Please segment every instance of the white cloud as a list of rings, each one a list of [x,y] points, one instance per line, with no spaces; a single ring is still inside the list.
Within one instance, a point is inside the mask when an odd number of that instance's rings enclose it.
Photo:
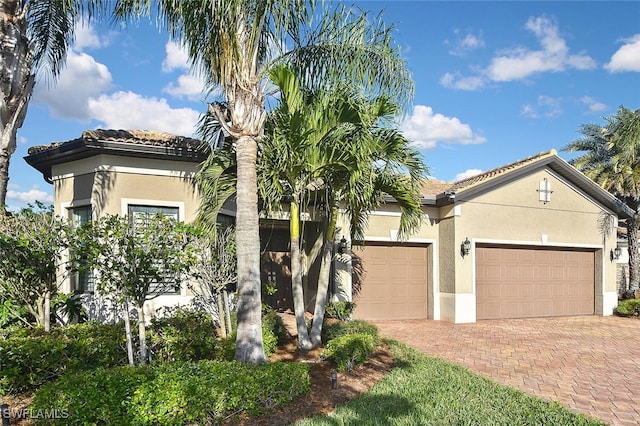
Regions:
[[[93,57],[84,53],[78,53],[70,51],[67,57],[66,66],[62,71],[56,83],[50,87],[45,84],[37,84],[34,93],[34,102],[41,102],[49,107],[52,117],[75,119],[82,121],[89,121],[91,117],[88,110],[88,102],[90,98],[98,96],[111,87],[112,77],[106,66],[95,61]]]
[[[524,47],[517,47],[503,51],[492,58],[490,64],[484,69],[476,70],[474,75],[470,76],[448,73],[441,78],[441,84],[448,88],[463,90],[477,90],[483,87],[489,82],[506,82],[526,79],[535,74],[547,72],[560,72],[568,69],[587,70],[596,68],[596,62],[589,56],[585,54],[570,54],[570,50],[565,41],[560,35],[557,23],[547,17],[532,17],[525,23],[525,29],[533,33],[540,43],[540,49],[531,49]]]
[[[557,24],[548,18],[542,17],[531,18],[527,21],[525,28],[533,33],[541,44],[542,50],[531,50],[524,48],[517,48],[500,56],[494,57],[486,72],[492,81],[510,81],[523,79],[535,73],[548,72],[559,72],[571,68],[586,70],[595,68],[596,64],[592,58],[584,54],[573,55],[569,54],[569,49],[564,39],[560,37]]]
[[[560,98],[555,98],[548,96],[542,95],[538,97],[536,105],[524,104],[521,110],[521,115],[534,119],[545,118],[554,118],[560,116],[563,112],[561,105],[563,100]]]
[[[95,31],[95,27],[89,23],[78,21],[75,27],[75,38],[73,48],[75,51],[80,52],[87,48],[91,49],[95,49],[107,46],[109,44],[109,40],[108,36],[99,36]]]
[[[593,98],[588,96],[584,96],[579,99],[580,103],[588,107],[588,113],[599,113],[606,110],[607,106]]]
[[[432,107],[421,105],[414,106],[412,114],[404,118],[400,125],[400,127],[405,137],[411,140],[413,145],[422,149],[430,149],[435,147],[438,142],[452,144],[476,144],[486,142],[485,138],[472,131],[471,127],[467,124],[462,123],[457,117],[448,117],[441,114],[434,114]]]
[[[30,190],[21,192],[14,190],[8,190],[6,196],[7,200],[13,201],[24,204],[34,203],[36,201],[42,202],[46,204],[53,203],[54,200],[53,195],[39,189],[38,185],[33,185]]]
[[[178,98],[186,98],[193,101],[201,101],[204,97],[204,84],[197,76],[190,74],[184,74],[178,77],[177,83],[170,83],[164,87],[162,91]]]
[[[110,94],[105,93],[112,87],[112,77],[106,66],[95,61],[91,55],[70,51],[68,57],[66,66],[55,85],[49,88],[42,84],[37,85],[34,94],[34,102],[44,103],[50,110],[52,117],[74,119],[85,122],[96,120],[102,127],[120,129],[148,129],[164,131],[187,136],[193,135],[200,113],[190,108],[172,108],[165,99],[147,98],[135,93],[121,91]],[[196,93],[195,83],[185,77],[180,86],[174,87],[174,94],[184,96]]]
[[[187,51],[179,44],[170,40],[165,46],[166,56],[162,64],[162,72],[171,72],[177,70],[177,69],[182,70],[190,68],[189,56]]]
[[[454,32],[456,35],[456,39],[453,43],[452,42],[453,46],[449,53],[454,56],[463,56],[473,51],[484,47],[485,43],[482,37],[482,34],[476,35],[471,33],[467,33],[463,35],[460,30],[455,30]],[[446,44],[449,44],[448,40]]]
[[[102,95],[98,98],[89,100],[88,105],[91,116],[96,120],[100,121],[105,128],[114,129],[148,129],[168,132],[179,135],[186,136],[193,135],[199,116],[199,112],[189,108],[171,108],[165,98],[146,98],[132,92],[119,91],[110,95]]]
[[[469,169],[465,171],[457,174],[456,174],[454,178],[454,182],[455,182],[468,178],[469,178],[480,174],[484,172],[480,169]]]
[[[166,85],[161,91],[177,98],[185,98],[192,101],[202,101],[205,96],[205,83],[196,73],[191,70],[188,52],[179,44],[170,40],[165,46],[166,55],[162,65],[162,71],[168,73],[176,70],[187,71],[178,77],[176,82],[172,82]]]
[[[626,43],[618,49],[612,56],[610,62],[604,65],[605,69],[612,73],[618,72],[631,71],[640,72],[640,34],[637,34],[623,41]]]
[[[477,90],[483,87],[486,83],[486,79],[481,76],[473,76],[463,77],[458,74],[446,73],[441,77],[440,82],[444,87],[452,89],[464,90],[473,91]]]

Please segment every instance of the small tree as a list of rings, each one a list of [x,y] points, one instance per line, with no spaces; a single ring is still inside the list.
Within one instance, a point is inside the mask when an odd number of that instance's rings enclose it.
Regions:
[[[99,293],[115,293],[125,306],[125,322],[128,317],[129,302],[133,303],[137,311],[139,340],[139,362],[144,365],[147,360],[146,333],[146,321],[143,307],[145,302],[180,287],[183,278],[196,260],[196,249],[190,244],[193,227],[159,214],[142,217],[132,221],[127,217],[108,215],[99,220],[87,224],[82,227],[72,251],[77,263],[95,272]]]
[[[235,234],[234,228],[230,227],[216,233],[215,237],[200,237],[194,243],[198,250],[199,260],[192,270],[196,283],[188,283],[189,287],[196,296],[196,301],[214,317],[217,315],[222,337],[226,337],[232,330],[230,315],[228,291],[229,286],[237,283],[237,268]]]
[[[37,325],[43,326],[47,332],[50,328],[50,313],[51,298],[57,291],[60,280],[58,267],[62,262],[64,253],[68,246],[68,227],[63,219],[55,215],[51,206],[47,207],[38,202],[35,206],[30,206],[11,216],[0,216],[0,289],[4,298],[16,302],[30,313],[36,320]]]

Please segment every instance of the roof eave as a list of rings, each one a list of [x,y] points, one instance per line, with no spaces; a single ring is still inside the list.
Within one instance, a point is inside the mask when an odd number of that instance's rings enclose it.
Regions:
[[[420,201],[421,205],[426,206],[435,206],[436,204],[436,196],[432,195],[422,195]],[[383,197],[383,202],[387,203],[397,203],[397,201],[393,196],[386,194]]]
[[[51,168],[55,165],[103,154],[141,158],[160,159],[198,163],[204,161],[208,154],[202,150],[187,148],[155,145],[135,144],[123,142],[83,139],[76,139],[47,150],[42,151],[23,157],[27,163],[42,173],[46,181],[51,183],[52,173]]]

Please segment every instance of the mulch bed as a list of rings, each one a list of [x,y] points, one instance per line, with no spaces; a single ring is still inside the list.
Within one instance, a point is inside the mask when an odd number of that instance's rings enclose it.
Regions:
[[[320,360],[318,350],[302,353],[297,350],[295,341],[291,341],[287,346],[279,349],[269,360],[293,361],[310,363],[311,391],[306,395],[285,406],[264,415],[256,417],[243,416],[238,418],[231,419],[223,425],[260,426],[271,426],[288,425],[298,420],[316,415],[330,413],[338,406],[345,403],[366,392],[382,379],[394,366],[394,360],[389,347],[385,344],[368,360],[361,366],[356,366],[352,370],[338,373],[338,388],[333,390],[330,377],[333,366]]]

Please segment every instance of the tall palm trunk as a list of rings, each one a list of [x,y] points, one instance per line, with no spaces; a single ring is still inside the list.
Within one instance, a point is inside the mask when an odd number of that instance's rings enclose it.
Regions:
[[[640,255],[639,251],[640,245],[640,241],[638,233],[640,232],[640,216],[636,213],[633,218],[628,218],[626,224],[627,228],[629,263],[629,290],[634,290],[640,288],[639,283]]]
[[[333,258],[335,234],[336,228],[337,216],[338,210],[334,204],[331,209],[329,222],[324,240],[318,284],[311,334],[311,342],[314,348],[322,345],[321,335],[325,311],[325,307],[330,279],[331,262]]]
[[[259,228],[256,161],[257,161],[257,143],[254,138],[247,136],[241,136],[237,141],[236,155],[237,163],[237,205],[236,228],[238,277],[238,305],[237,310],[238,322],[235,359],[240,362],[247,363],[262,363],[266,362],[263,345],[261,319],[261,308]]]
[[[22,126],[34,85],[34,76],[31,72],[32,55],[29,48],[29,42],[27,36],[28,23],[24,14],[24,2],[17,0],[0,0],[0,33],[2,37],[0,41],[0,214],[4,214],[3,207],[6,203],[6,198],[9,176],[9,166],[11,155],[15,152],[17,131]]]
[[[300,254],[300,215],[299,204],[297,200],[290,203],[290,244],[292,284],[292,288],[294,307],[298,336],[298,348],[308,351],[311,347],[311,343],[309,339],[305,317],[305,305],[302,281]]]

